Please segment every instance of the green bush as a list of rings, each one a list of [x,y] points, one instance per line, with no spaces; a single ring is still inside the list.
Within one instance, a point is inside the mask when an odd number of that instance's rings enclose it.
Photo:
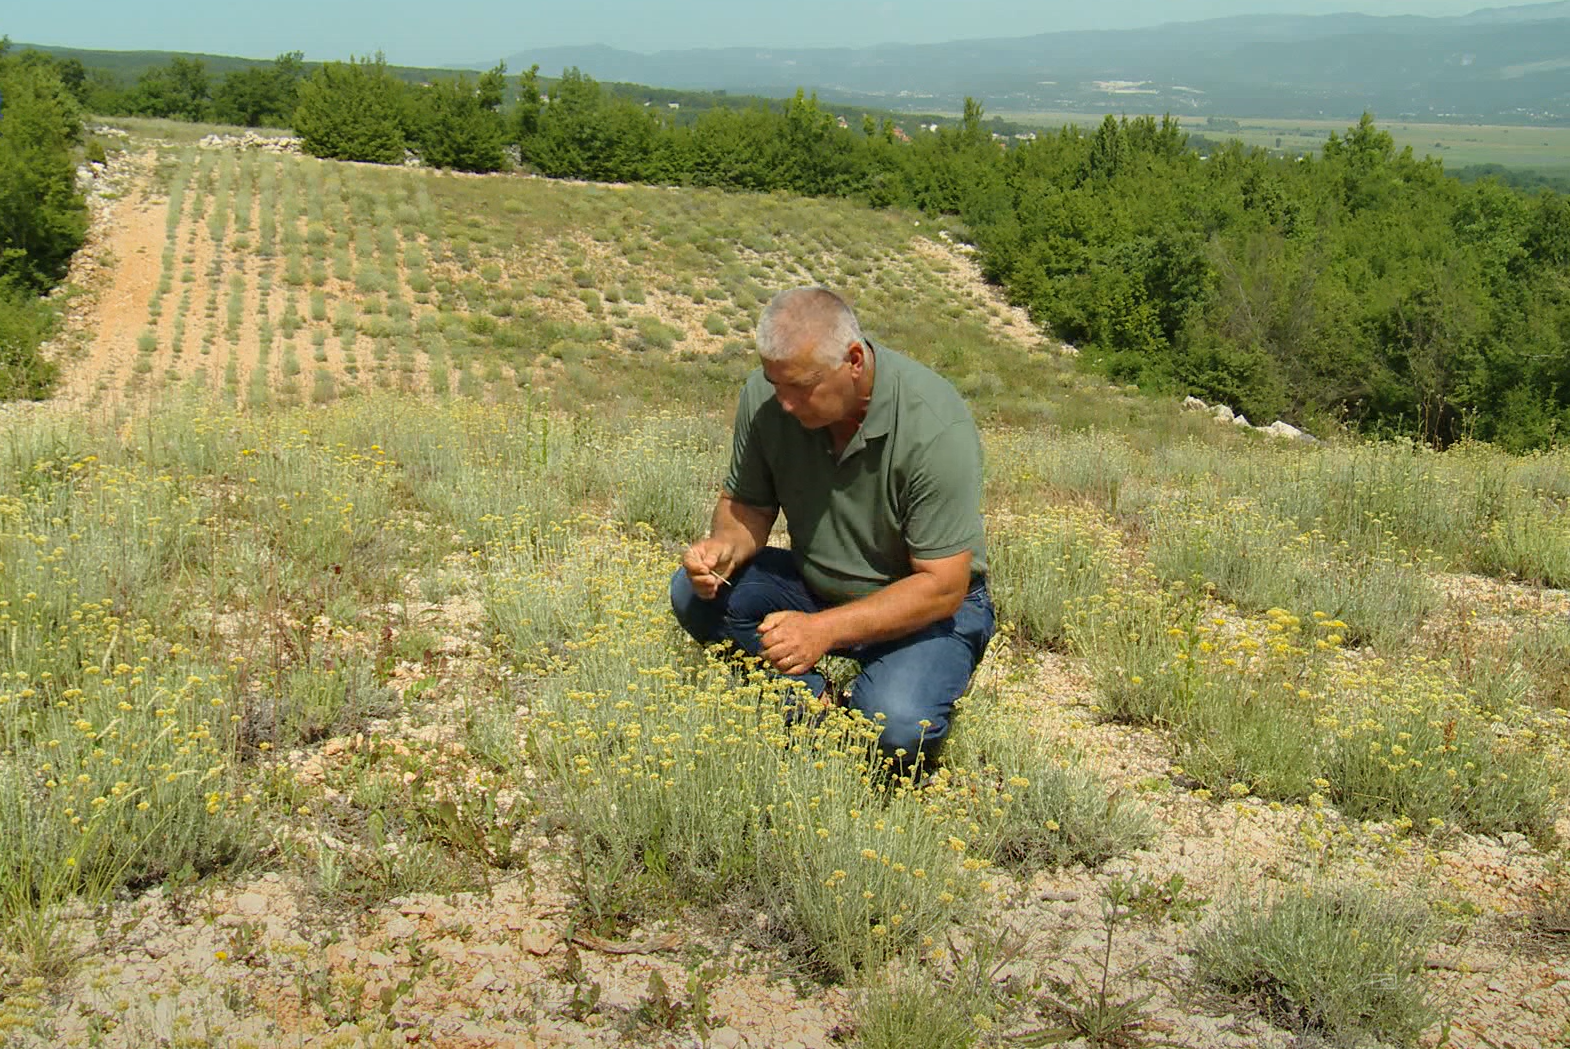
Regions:
[[[1009,869],[1022,872],[1081,864],[1092,867],[1148,843],[1153,828],[1148,815],[1129,800],[1110,795],[1106,785],[1071,752],[1063,752],[1031,724],[1031,710],[993,689],[980,687],[961,699],[955,710],[954,730],[944,749],[942,766],[924,792],[934,801],[957,789],[975,795],[979,838],[974,851]]]
[[[1031,516],[995,518],[989,527],[988,552],[989,581],[1000,617],[1016,625],[1022,636],[1044,644],[1060,644],[1066,640],[1066,616],[1072,603],[1103,592],[1125,559],[1119,533],[1102,515],[1082,507],[1052,508]]]
[[[306,151],[314,156],[327,159],[396,163],[404,159],[405,139],[402,116],[405,87],[389,71],[380,53],[375,59],[326,62],[299,84],[299,104],[292,119]]]
[[[5,100],[0,112],[0,287],[8,283],[19,291],[45,292],[65,276],[71,257],[86,237],[87,219],[86,205],[76,187],[73,148],[82,134],[78,107],[49,64],[25,62],[0,54],[0,95]]]
[[[46,302],[4,281],[0,281],[0,400],[19,399],[38,399],[47,396],[56,378],[57,366],[40,356],[39,349],[54,327],[57,317]]]
[[[276,709],[257,714],[259,731],[272,732],[271,741],[286,748],[314,743],[333,735],[347,735],[363,729],[369,718],[387,715],[393,707],[390,692],[377,684],[369,666],[362,663],[349,663],[338,667],[305,666],[289,671],[273,692],[277,697]],[[324,392],[331,401],[330,382]]]
[[[639,315],[635,320],[637,335],[641,348],[665,351],[672,349],[675,343],[681,341],[683,337],[681,330],[668,325],[649,315]]]
[[[978,1014],[984,1017],[991,1003],[983,988],[976,994],[977,989],[964,983],[953,985],[939,982],[916,970],[906,968],[890,979],[875,984],[865,992],[857,1018],[855,1046],[865,1049],[967,1049],[976,1044],[981,1034],[977,1018]]]
[[[1433,932],[1423,906],[1390,892],[1364,886],[1324,887],[1287,886],[1262,899],[1242,898],[1201,933],[1196,943],[1195,976],[1201,981],[1248,1000],[1276,1025],[1346,1046],[1370,1044],[1371,1040],[1409,1046],[1434,1022],[1435,1014],[1423,976],[1426,951]]]

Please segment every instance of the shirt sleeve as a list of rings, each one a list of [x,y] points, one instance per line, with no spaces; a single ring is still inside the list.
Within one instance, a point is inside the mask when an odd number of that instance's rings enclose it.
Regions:
[[[956,422],[942,430],[919,457],[910,476],[906,518],[904,525],[905,538],[911,556],[923,560],[937,559],[980,548],[982,537],[981,505],[983,460],[979,434],[972,423]]]
[[[733,430],[733,443],[730,463],[724,486],[725,491],[736,501],[747,506],[766,509],[778,506],[773,476],[766,459],[759,431],[759,419],[765,398],[759,396],[758,383],[751,380],[744,385],[738,404]]]

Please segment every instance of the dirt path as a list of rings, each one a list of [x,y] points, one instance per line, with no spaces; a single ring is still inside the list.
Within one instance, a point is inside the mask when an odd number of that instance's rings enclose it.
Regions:
[[[89,240],[73,268],[72,281],[87,290],[87,297],[72,310],[67,321],[67,341],[79,346],[83,352],[62,362],[62,383],[56,399],[70,406],[88,406],[118,400],[137,353],[137,338],[148,325],[148,303],[158,286],[166,237],[167,199],[151,194],[150,179],[157,152],[148,150],[126,157],[118,164],[128,183],[125,195],[94,207]]]

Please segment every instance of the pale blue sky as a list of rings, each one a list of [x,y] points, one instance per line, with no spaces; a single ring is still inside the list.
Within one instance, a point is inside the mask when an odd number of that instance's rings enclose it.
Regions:
[[[636,51],[718,46],[861,46],[889,42],[922,43],[981,37],[1018,36],[1067,29],[1120,28],[1255,13],[1325,14],[1344,11],[1384,14],[1456,15],[1495,5],[1486,0],[1097,0],[789,0],[761,3],[750,0],[361,0],[274,0],[232,5],[211,0],[0,0],[0,34],[31,43],[115,50],[183,50],[268,58],[284,50],[303,49],[309,59],[343,58],[382,49],[395,64],[486,62],[534,46],[601,43]]]

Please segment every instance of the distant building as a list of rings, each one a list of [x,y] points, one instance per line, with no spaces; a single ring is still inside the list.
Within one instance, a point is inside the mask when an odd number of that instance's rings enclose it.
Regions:
[[[906,143],[909,143],[911,140],[910,136],[899,126],[895,126],[892,130],[892,134],[895,140]]]

